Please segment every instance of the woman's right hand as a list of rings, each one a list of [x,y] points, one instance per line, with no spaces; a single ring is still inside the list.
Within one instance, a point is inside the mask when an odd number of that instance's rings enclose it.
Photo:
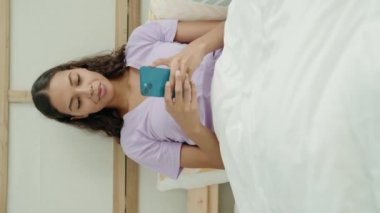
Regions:
[[[175,76],[175,86],[174,84],[175,92],[175,98],[172,97],[172,92],[170,83],[165,84],[165,94],[164,98],[167,111],[174,119],[186,135],[189,136],[193,131],[197,131],[203,127],[203,126],[200,120],[198,104],[197,97],[196,86],[194,82],[190,80],[186,73],[185,78],[183,81],[179,72],[177,72]]]

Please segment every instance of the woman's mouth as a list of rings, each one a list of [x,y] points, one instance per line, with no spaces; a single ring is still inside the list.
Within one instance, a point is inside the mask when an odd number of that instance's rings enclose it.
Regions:
[[[106,89],[103,84],[99,82],[98,92],[99,100],[103,97],[104,97],[104,96],[106,93]]]

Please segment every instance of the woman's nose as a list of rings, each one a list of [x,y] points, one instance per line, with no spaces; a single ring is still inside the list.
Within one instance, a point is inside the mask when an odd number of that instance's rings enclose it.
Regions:
[[[77,87],[76,89],[76,93],[79,95],[83,95],[88,97],[92,97],[94,92],[93,87],[92,85],[88,85],[88,86]]]

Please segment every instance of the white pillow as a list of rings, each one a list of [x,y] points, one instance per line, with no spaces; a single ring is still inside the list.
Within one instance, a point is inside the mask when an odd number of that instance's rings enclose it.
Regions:
[[[187,0],[185,1],[199,2],[197,3],[207,4],[219,6],[229,7],[227,6],[230,4],[231,0]]]
[[[151,0],[149,9],[148,20],[165,19],[192,20],[222,20],[226,19],[227,11],[230,0]]]
[[[229,182],[225,170],[209,169],[194,169],[184,168],[176,181],[158,173],[157,189],[161,191],[165,191],[173,189],[188,189],[204,187],[209,185],[220,184],[224,183]]]

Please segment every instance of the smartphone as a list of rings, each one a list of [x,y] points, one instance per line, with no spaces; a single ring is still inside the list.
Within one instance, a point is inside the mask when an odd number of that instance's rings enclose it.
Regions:
[[[146,66],[142,66],[139,71],[140,77],[140,89],[141,93],[143,96],[147,96],[164,97],[165,91],[165,85],[168,80],[169,82],[170,73],[170,69],[164,68],[150,67]]]

